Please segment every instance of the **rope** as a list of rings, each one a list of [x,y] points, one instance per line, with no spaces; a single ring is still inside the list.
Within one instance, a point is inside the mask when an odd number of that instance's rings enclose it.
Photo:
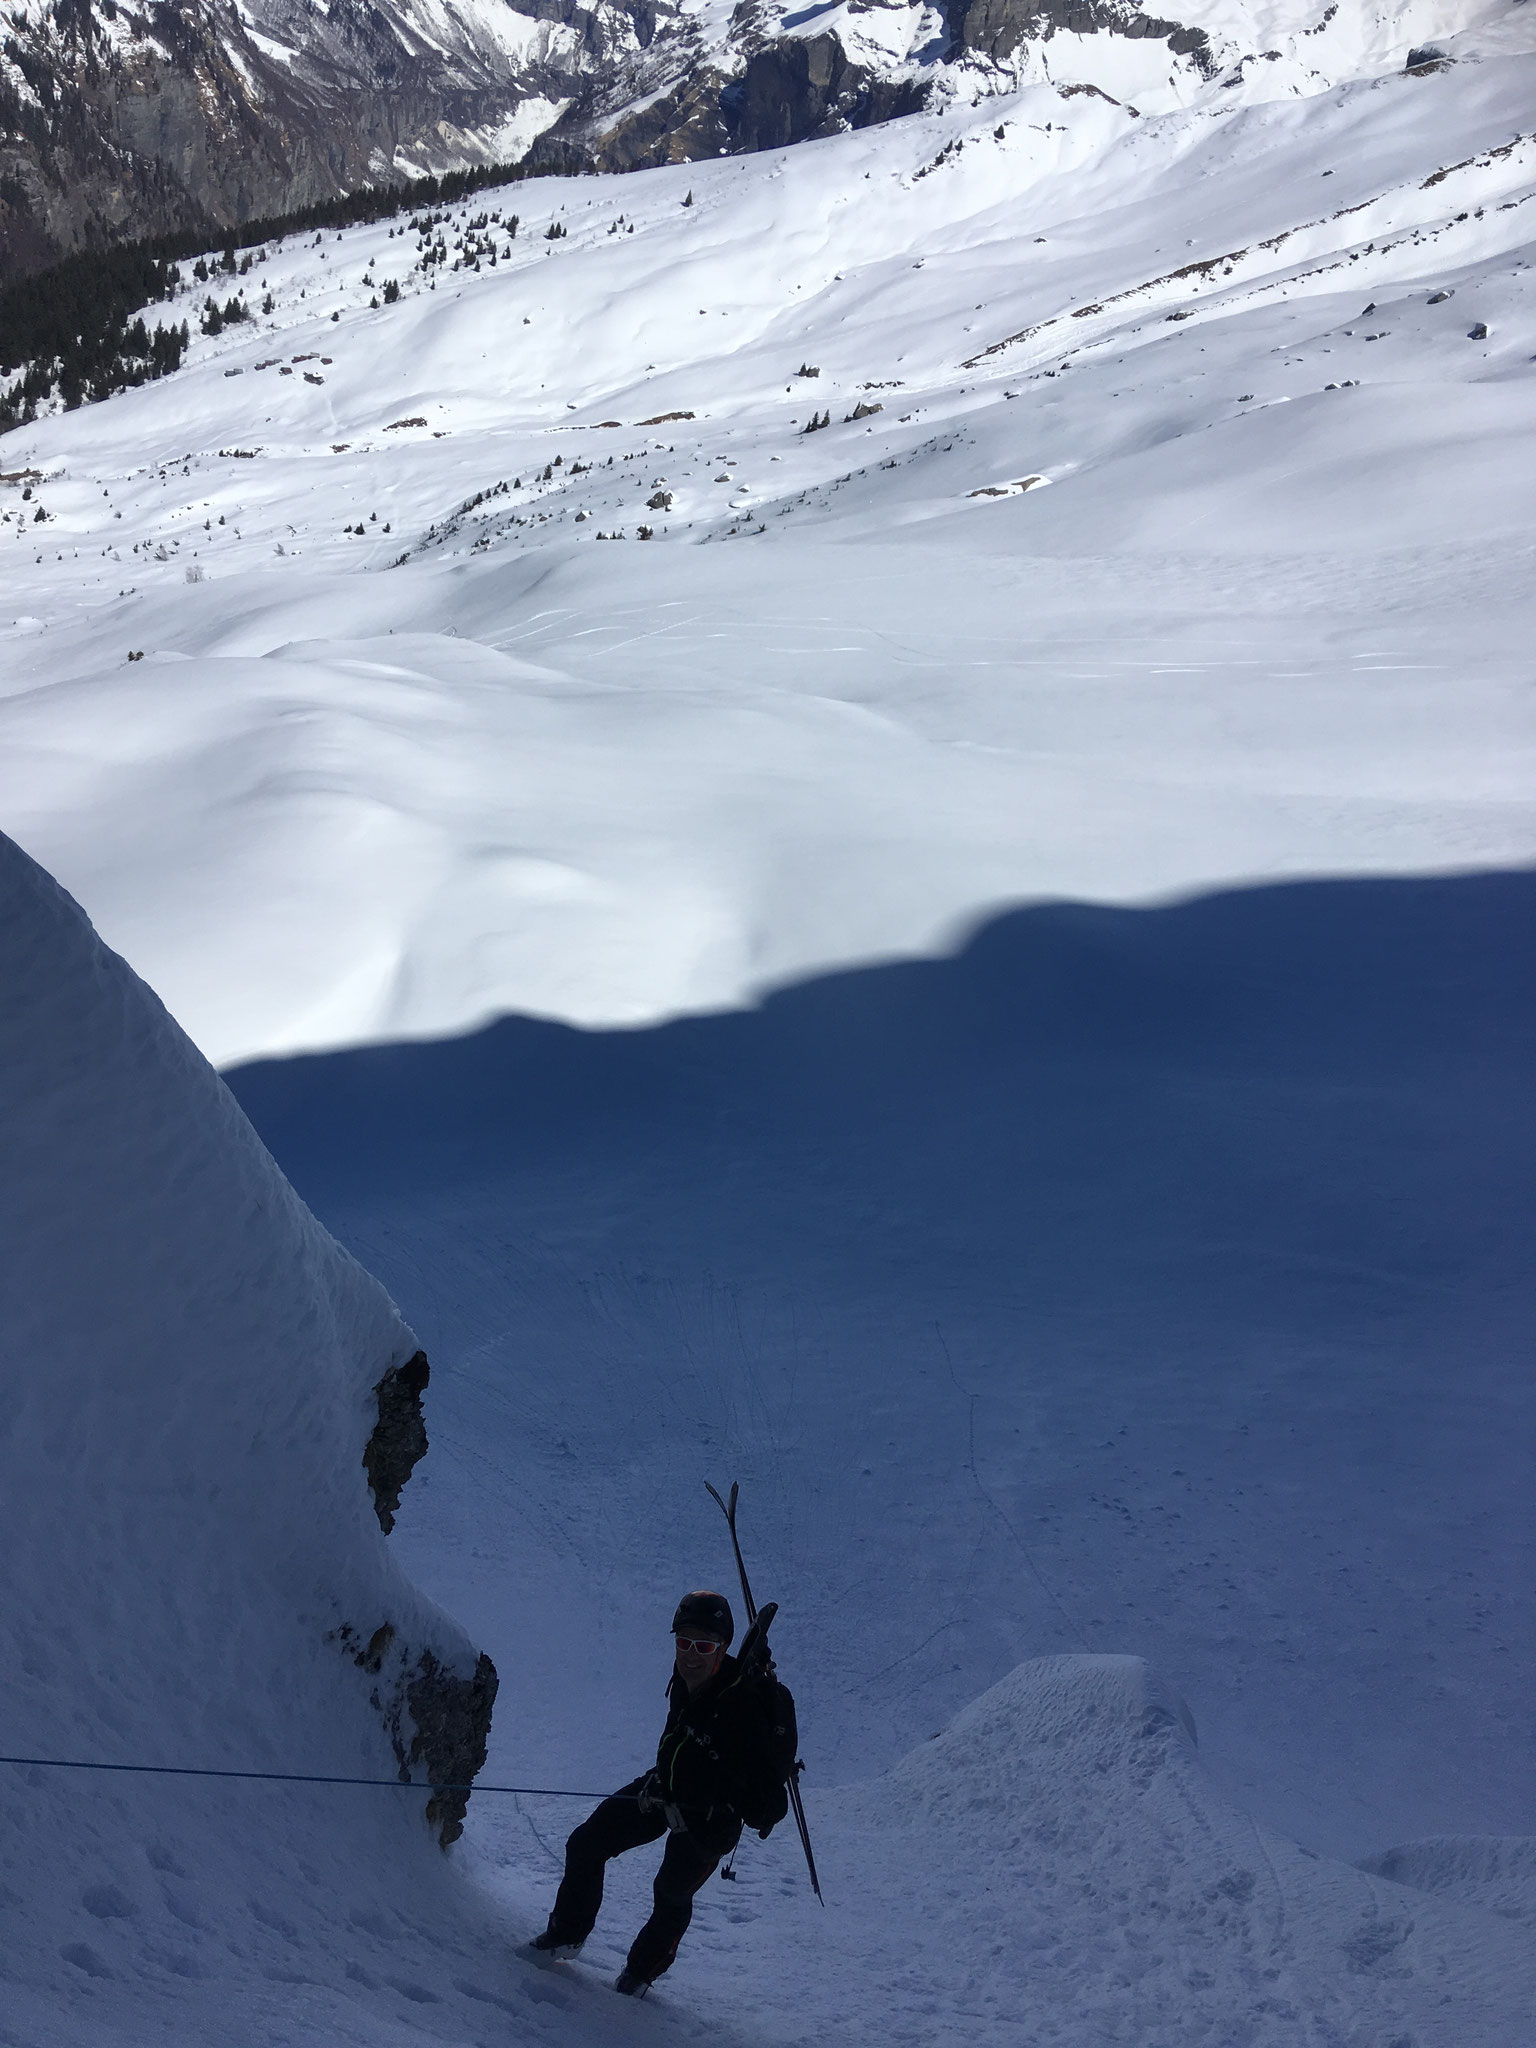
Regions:
[[[475,1792],[588,1800],[612,1797],[638,1798],[634,1793],[599,1793],[542,1787],[422,1782],[406,1779],[378,1780],[358,1777],[123,1763],[13,1756],[0,1756],[0,1765],[237,1780],[364,1787],[435,1792]]]

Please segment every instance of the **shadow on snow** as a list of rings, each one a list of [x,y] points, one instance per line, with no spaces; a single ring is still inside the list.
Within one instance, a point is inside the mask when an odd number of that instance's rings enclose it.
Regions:
[[[696,1475],[741,1476],[774,1594],[794,1588],[783,1631],[825,1776],[878,1769],[1025,1655],[1080,1648],[1145,1654],[1192,1698],[1210,1763],[1251,1807],[1322,1848],[1351,1853],[1420,1833],[1536,1826],[1520,1727],[1536,1664],[1519,1606],[1530,1577],[1532,1248],[1536,1243],[1536,876],[1519,871],[1437,879],[1319,881],[1234,890],[1162,909],[1041,906],[994,916],[953,957],[853,969],[779,991],[753,1010],[604,1033],[511,1017],[454,1042],[396,1044],[246,1066],[229,1083],[303,1195],[392,1288],[438,1364],[428,1420],[464,1456],[429,1501],[410,1568],[489,1642],[539,1619],[528,1579],[605,1644],[613,1702],[649,1677],[655,1647],[626,1609],[664,1600],[702,1527]],[[590,1741],[532,1686],[517,1708],[535,1753],[590,1758]],[[600,1529],[571,1506],[602,1490]]]

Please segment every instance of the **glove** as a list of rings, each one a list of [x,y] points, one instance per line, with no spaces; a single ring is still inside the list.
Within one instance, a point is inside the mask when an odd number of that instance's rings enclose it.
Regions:
[[[642,1783],[636,1795],[638,1810],[643,1815],[649,1815],[663,1808],[660,1784],[653,1772]]]

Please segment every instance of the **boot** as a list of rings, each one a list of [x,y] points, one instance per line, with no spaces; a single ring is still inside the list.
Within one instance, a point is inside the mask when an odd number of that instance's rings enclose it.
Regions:
[[[545,1930],[532,1939],[529,1946],[532,1950],[556,1958],[572,1958],[579,1954],[584,1944],[583,1940],[571,1940],[558,1929],[552,1918]]]

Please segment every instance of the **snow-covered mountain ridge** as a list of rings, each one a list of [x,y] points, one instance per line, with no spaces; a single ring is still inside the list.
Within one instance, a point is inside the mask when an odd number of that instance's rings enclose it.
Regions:
[[[1126,0],[955,0],[948,6],[856,0],[806,8],[778,0],[527,0],[385,0],[383,5],[297,5],[294,0],[7,0],[0,39],[0,278],[108,239],[267,217],[370,183],[521,158],[533,147],[543,168],[625,168],[774,147],[942,103],[1048,82],[1105,94],[1154,113],[1220,96],[1240,102],[1308,95],[1396,70],[1431,41],[1473,30],[1495,46],[1514,0],[1387,0],[1319,10],[1308,0],[1181,0],[1171,16],[1146,13]]]

